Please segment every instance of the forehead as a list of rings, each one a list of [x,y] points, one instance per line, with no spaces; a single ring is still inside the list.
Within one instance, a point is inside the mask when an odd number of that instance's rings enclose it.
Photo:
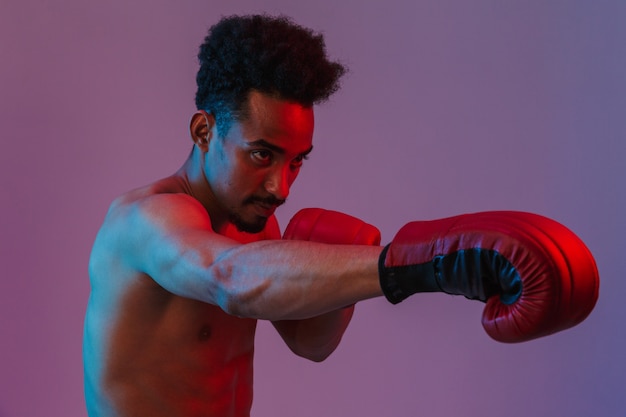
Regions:
[[[303,143],[309,142],[305,147],[310,147],[314,128],[314,113],[312,107],[302,106],[301,104],[276,98],[253,90],[248,97],[245,120],[241,122],[242,133],[250,140],[264,139],[272,141],[277,140],[281,141],[286,140]]]

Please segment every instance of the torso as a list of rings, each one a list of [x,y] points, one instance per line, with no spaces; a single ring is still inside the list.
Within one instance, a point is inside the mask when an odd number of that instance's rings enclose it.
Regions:
[[[116,230],[117,216],[108,215],[95,243],[90,263],[90,277],[92,289],[86,314],[84,344],[85,392],[90,417],[137,416],[193,417],[198,416],[227,417],[248,417],[252,400],[252,366],[256,320],[231,317],[215,306],[198,301],[180,297],[166,291],[146,274],[129,268],[123,262],[123,254],[116,252],[116,241],[121,237],[110,230]],[[189,193],[183,181],[176,177],[171,177],[144,189],[134,191],[122,197],[120,204],[132,205],[136,199],[158,193]],[[275,236],[241,234],[233,229],[223,234],[243,242]]]

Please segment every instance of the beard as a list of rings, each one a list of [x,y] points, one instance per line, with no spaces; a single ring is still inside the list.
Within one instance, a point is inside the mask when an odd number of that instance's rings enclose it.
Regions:
[[[236,227],[238,231],[253,234],[259,233],[264,230],[268,219],[269,218],[257,216],[255,221],[246,221],[243,219],[237,213],[232,213],[229,219],[232,224]]]
[[[259,233],[263,231],[268,221],[268,217],[260,216],[255,216],[255,220],[244,220],[240,214],[232,211],[229,216],[230,222],[236,227],[238,231],[253,234]],[[263,198],[262,197],[250,196],[242,202],[244,207],[258,203],[278,207],[286,202],[286,200],[281,200],[272,196]]]

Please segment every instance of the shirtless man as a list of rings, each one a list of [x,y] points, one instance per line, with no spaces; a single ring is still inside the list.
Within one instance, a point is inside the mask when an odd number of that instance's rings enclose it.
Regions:
[[[89,417],[247,417],[251,410],[254,338],[257,319],[270,320],[293,353],[315,361],[324,360],[337,346],[351,318],[355,302],[383,295],[395,304],[415,292],[442,291],[483,300],[499,294],[507,306],[526,303],[523,282],[527,275],[525,245],[532,246],[536,240],[514,240],[515,230],[502,229],[501,215],[471,218],[471,224],[489,228],[497,217],[497,238],[486,238],[473,228],[462,235],[440,233],[463,226],[466,216],[427,226],[409,223],[384,250],[380,246],[330,245],[305,241],[282,240],[273,211],[284,201],[307,155],[311,152],[314,121],[313,106],[336,91],[343,67],[326,59],[323,38],[284,19],[259,16],[225,18],[213,27],[201,48],[196,101],[198,109],[190,121],[193,151],[177,173],[114,200],[93,245],[89,268],[92,289],[85,318],[84,343],[85,393]],[[551,290],[528,296],[529,301],[555,295]],[[509,333],[518,338],[518,313],[512,313],[515,324]],[[546,334],[545,326],[535,332],[525,329],[528,338]],[[496,314],[498,332],[507,328]],[[550,321],[549,332],[561,329]],[[516,225],[527,217],[514,215]],[[434,246],[445,248],[443,253],[433,251]]]
[[[273,210],[284,202],[306,156],[311,152],[314,120],[312,104],[323,100],[336,89],[343,67],[325,59],[323,39],[284,20],[256,17],[225,19],[213,28],[199,55],[202,66],[198,74],[197,113],[192,116],[190,131],[194,145],[190,156],[176,174],[124,195],[113,201],[93,247],[89,269],[92,289],[85,321],[84,353],[86,398],[90,416],[185,416],[248,416],[252,399],[252,364],[256,319],[270,319],[289,347],[298,355],[320,362],[335,349],[352,315],[352,303],[382,294],[378,281],[377,262],[381,247],[333,247],[305,242],[282,242]],[[228,74],[224,44],[234,37],[242,44],[235,59],[248,61]],[[257,72],[273,70],[282,63],[283,79]],[[270,51],[273,57],[261,56]]]

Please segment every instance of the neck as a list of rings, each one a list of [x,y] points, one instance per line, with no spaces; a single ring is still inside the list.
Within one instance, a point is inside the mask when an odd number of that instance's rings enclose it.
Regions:
[[[206,178],[203,167],[204,161],[203,154],[195,145],[192,151],[188,158],[175,175],[183,181],[189,194],[203,205],[210,217],[213,229],[217,232],[227,227],[229,222],[219,204]]]

